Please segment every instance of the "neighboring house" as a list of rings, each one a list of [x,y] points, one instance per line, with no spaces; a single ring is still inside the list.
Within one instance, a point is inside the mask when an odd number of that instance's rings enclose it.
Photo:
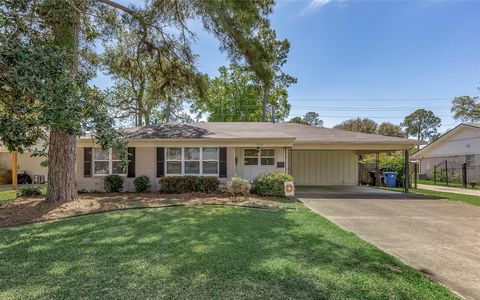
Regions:
[[[426,174],[427,178],[432,178],[434,166],[438,166],[440,168],[444,168],[445,161],[447,161],[447,168],[453,172],[461,173],[461,165],[466,163],[468,168],[468,173],[469,182],[473,178],[480,179],[480,174],[475,174],[480,171],[480,146],[480,124],[461,124],[448,131],[435,141],[427,145],[415,154],[413,157],[419,161],[419,174]]]
[[[358,185],[358,154],[403,150],[422,143],[415,140],[377,135],[358,133],[291,123],[227,122],[201,122],[188,124],[166,124],[125,129],[128,150],[130,154],[128,168],[123,168],[117,150],[101,151],[90,137],[82,137],[77,140],[77,165],[78,189],[93,190],[103,191],[103,177],[109,174],[119,174],[126,177],[124,190],[133,191],[133,178],[143,175],[150,177],[152,190],[159,190],[158,179],[164,176],[200,175],[209,176],[216,176],[221,179],[236,176],[253,181],[255,177],[263,173],[279,171],[291,173],[297,185]]]

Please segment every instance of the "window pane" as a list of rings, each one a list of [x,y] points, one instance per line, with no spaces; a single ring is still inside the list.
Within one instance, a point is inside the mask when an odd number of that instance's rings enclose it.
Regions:
[[[218,148],[203,148],[203,160],[218,160]]]
[[[181,160],[181,148],[167,148],[167,160]]]
[[[474,166],[475,164],[475,155],[468,155],[467,154],[466,159],[467,166]]]
[[[94,148],[94,160],[109,160],[109,150],[104,151],[100,148]]]
[[[126,174],[126,167],[122,165],[121,161],[112,161],[112,174]]]
[[[112,148],[112,160],[121,160],[121,158],[120,151],[118,149],[114,148]]]
[[[94,174],[109,174],[109,162],[107,161],[95,161],[94,164]]]
[[[245,158],[244,163],[244,165],[258,165],[258,158]]]
[[[274,158],[272,157],[270,158],[261,158],[261,165],[274,165]]]
[[[167,169],[167,174],[181,174],[181,169],[182,165],[180,161],[171,161],[166,163]]]
[[[244,154],[246,156],[258,156],[258,150],[254,149],[245,149]]]
[[[185,161],[185,174],[200,174],[200,162],[198,161]]]
[[[218,172],[218,163],[216,162],[211,161],[211,162],[204,161],[203,164],[203,174],[217,174]]]
[[[275,149],[262,149],[261,152],[261,156],[273,156],[275,155],[274,150]]]
[[[200,158],[200,149],[198,148],[185,148],[184,151],[184,159],[187,160],[199,160]]]

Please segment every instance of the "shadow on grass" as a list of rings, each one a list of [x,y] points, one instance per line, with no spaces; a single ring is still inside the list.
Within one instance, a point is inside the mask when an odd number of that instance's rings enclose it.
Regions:
[[[229,207],[186,207],[129,211],[82,217],[68,220],[0,230],[0,298],[193,298],[197,299],[218,298],[268,298],[283,299],[380,298],[419,299],[452,297],[447,290],[431,282],[389,256],[295,203],[293,209],[272,211]]]

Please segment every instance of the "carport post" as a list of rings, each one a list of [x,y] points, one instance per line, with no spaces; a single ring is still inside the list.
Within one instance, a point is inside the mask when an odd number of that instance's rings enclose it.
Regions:
[[[409,154],[408,149],[405,149],[404,152],[404,193],[408,193],[409,191],[410,176],[409,171]]]

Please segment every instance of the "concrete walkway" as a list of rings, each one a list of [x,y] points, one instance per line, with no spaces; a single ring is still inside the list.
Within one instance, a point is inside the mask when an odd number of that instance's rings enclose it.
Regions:
[[[308,207],[346,230],[350,231],[445,285],[458,294],[468,299],[480,299],[480,207],[456,202],[426,198],[419,196],[409,196],[396,192],[364,187],[299,187],[296,191],[297,197]]]
[[[423,189],[435,191],[444,192],[454,193],[467,195],[478,196],[480,197],[480,190],[474,189],[469,189],[450,187],[446,186],[432,185],[419,184],[416,186],[420,189]]]

